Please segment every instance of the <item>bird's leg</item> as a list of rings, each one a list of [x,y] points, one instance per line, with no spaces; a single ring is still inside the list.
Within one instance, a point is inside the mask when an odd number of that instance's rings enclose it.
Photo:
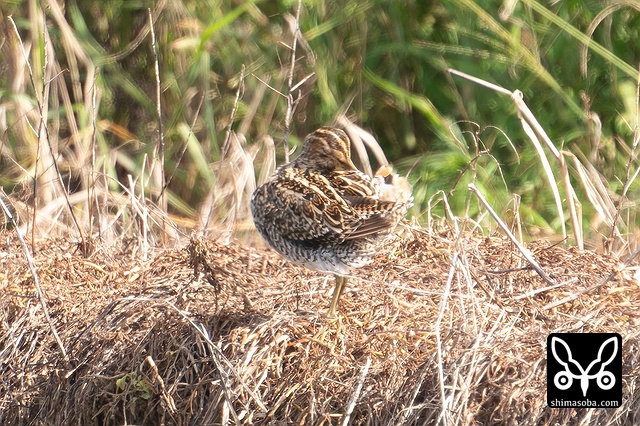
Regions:
[[[336,318],[336,312],[339,300],[346,286],[347,278],[346,276],[335,274],[335,281],[336,283],[331,303],[328,314],[328,318]]]

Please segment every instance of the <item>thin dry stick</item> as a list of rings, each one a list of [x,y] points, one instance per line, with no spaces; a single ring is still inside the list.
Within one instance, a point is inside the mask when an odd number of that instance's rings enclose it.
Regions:
[[[35,233],[37,225],[38,209],[39,205],[38,190],[39,192],[38,181],[38,166],[41,160],[41,140],[40,136],[42,131],[42,110],[40,110],[40,119],[37,131],[38,138],[36,152],[36,156],[34,164],[33,199],[33,212],[31,232],[31,250],[36,254]],[[16,30],[25,58],[25,62],[29,70],[31,76],[34,74],[30,63],[27,59],[26,53],[19,35]],[[32,76],[32,84],[34,91],[34,95],[39,106],[41,101],[38,97],[38,92],[35,87],[35,83]],[[44,49],[45,57],[45,65],[43,68],[43,73],[45,72],[47,60],[48,57],[46,48]],[[43,85],[43,91],[42,95],[44,100],[45,85]],[[12,17],[8,17],[14,25],[15,28]]]
[[[274,92],[285,98],[288,96],[286,95],[272,86],[266,81],[262,79],[256,75],[252,73],[251,75],[259,81],[264,85]]]
[[[607,276],[594,285],[578,292],[570,295],[564,298],[554,302],[549,303],[542,308],[544,310],[548,310],[554,308],[563,304],[574,300],[580,296],[584,294],[588,293],[604,285],[612,279],[617,275],[619,271],[617,270],[612,272]]]
[[[513,300],[519,300],[527,298],[534,295],[554,289],[577,281],[576,276],[566,281],[558,283],[553,285],[538,289],[535,289],[523,294],[513,297]]]
[[[465,171],[468,166],[471,170],[471,182],[476,182],[477,174],[477,160],[487,151],[480,152],[478,143],[479,135],[477,132],[472,133],[472,138],[474,143],[475,153],[475,158],[468,162],[464,169]],[[464,217],[465,222],[470,219],[469,213],[471,205],[471,198],[472,197],[468,196],[466,202]],[[459,174],[458,179],[459,179],[463,176]],[[450,190],[449,197],[452,193]],[[457,186],[457,182],[453,185]],[[500,169],[499,165],[497,169]],[[464,171],[460,173],[466,173]]]
[[[156,40],[153,22],[153,16],[150,8],[148,8],[149,23],[152,42],[152,48],[154,56],[154,60],[156,81],[156,104],[158,120],[158,137],[159,135],[157,151],[159,155],[160,171],[159,183],[160,191],[159,203],[162,212],[167,213],[167,207],[166,194],[163,190],[165,185],[165,145],[162,118],[161,87],[159,68],[159,64]],[[163,222],[165,229],[163,234],[164,242],[166,243],[167,234],[166,230],[167,224],[163,217]],[[154,160],[154,166],[156,163]]]
[[[516,223],[516,227],[518,235],[518,239],[521,243],[523,241],[523,237],[521,220],[520,213],[520,205],[521,197],[518,193],[513,195],[514,209],[514,219]]]
[[[415,404],[415,402],[421,390],[428,372],[430,372],[430,365],[426,362],[422,369],[419,379],[416,384],[409,400],[409,402],[406,406],[401,412],[401,417],[397,424],[407,424],[408,417],[414,414],[414,411],[420,406]]]
[[[241,68],[240,80],[238,86],[234,103],[231,113],[222,150],[222,160],[226,159],[231,142],[232,127],[240,100],[244,92],[244,87],[245,65],[243,64]],[[200,231],[202,232],[208,228],[214,208],[212,203],[208,209],[206,220],[204,221]],[[233,220],[232,224],[234,223],[237,215],[238,202],[233,202]],[[234,194],[237,194],[235,182],[235,173],[230,174],[232,181],[233,179]]]
[[[447,397],[445,389],[444,373],[443,368],[443,353],[440,327],[444,316],[453,279],[455,275],[455,271],[458,258],[458,253],[456,250],[452,255],[451,265],[448,276],[442,296],[439,309],[438,316],[434,325],[434,330],[436,338],[438,369],[438,375],[441,398],[441,402],[442,410],[440,414],[438,422],[442,422],[443,426],[447,424],[447,418],[446,414],[447,410]]]
[[[90,172],[88,177],[87,189],[89,219],[89,232],[88,239],[92,240],[92,233],[94,210],[94,205],[96,208],[95,213],[98,217],[97,223],[98,227],[98,236],[101,236],[100,212],[99,211],[95,193],[95,186],[96,182],[95,177],[95,168],[97,153],[97,80],[99,69],[95,68],[94,74],[92,96],[92,113],[91,117],[92,123],[92,142],[91,147]]]
[[[17,27],[12,17],[9,17],[14,29],[15,33],[19,40],[22,53],[29,71],[30,81],[35,94],[35,98],[40,116],[40,126],[44,130],[46,142],[47,142],[52,158],[53,165],[58,177],[58,181],[64,195],[69,212],[76,228],[81,238],[82,250],[84,256],[89,256],[88,247],[86,239],[74,212],[70,201],[68,192],[64,185],[64,181],[61,174],[54,152],[49,135],[48,128],[46,124],[46,118],[44,115],[44,107],[43,103],[37,95],[37,89],[34,78],[34,74]],[[38,132],[38,139],[40,136],[40,132]],[[37,180],[37,175],[33,178]],[[42,89],[44,90],[45,84]]]
[[[295,69],[296,53],[299,30],[299,22],[302,0],[298,0],[298,4],[295,21],[293,35],[292,51],[291,62],[288,81],[288,86],[289,90],[287,96],[287,109],[285,117],[284,139],[285,157],[285,163],[289,163],[289,144],[288,137],[289,139],[291,119],[295,108],[295,103],[292,92],[293,90],[293,77]]]
[[[492,216],[499,226],[507,236],[514,244],[533,268],[540,276],[544,280],[550,285],[554,285],[556,284],[544,271],[533,257],[531,253],[523,246],[520,243],[517,239],[511,232],[508,227],[491,207],[484,197],[473,183],[468,184],[469,190],[474,194],[489,213]]]
[[[37,271],[34,262],[34,260],[28,247],[10,210],[1,197],[0,198],[0,205],[11,222],[17,234],[25,252],[28,264],[34,283],[40,304],[43,310],[43,313],[64,360],[68,367],[70,368],[69,358],[62,342],[52,321],[48,311],[47,302],[39,283]]]
[[[130,173],[127,177],[129,181],[129,187],[130,199],[132,210],[136,212],[139,218],[140,225],[142,229],[142,249],[143,253],[142,256],[143,260],[147,261],[148,252],[150,245],[148,241],[148,230],[149,226],[148,221],[148,209],[145,202],[143,177],[142,176],[140,186],[142,195],[139,200],[135,193],[136,185]],[[146,155],[143,160],[146,164]]]
[[[171,396],[166,389],[164,381],[160,375],[156,364],[150,354],[146,359],[147,362],[151,367],[155,377],[159,384],[163,399],[165,400],[166,406],[169,413],[173,414],[177,413],[177,408],[174,400]]]
[[[245,64],[243,64],[241,68],[240,79],[236,93],[236,96],[230,117],[229,124],[227,127],[225,138],[222,149],[222,160],[226,159],[231,142],[232,126],[234,122],[240,100],[243,95],[244,91]],[[200,232],[204,232],[209,226],[213,211],[213,204],[210,204],[207,209],[206,219],[203,222]],[[234,203],[233,218],[234,223],[237,216],[237,202]],[[237,194],[235,183],[235,177],[234,172],[230,174],[234,184],[234,194]]]
[[[361,376],[357,385],[348,403],[344,418],[342,424],[343,426],[347,426],[349,423],[350,417],[360,396],[361,391],[365,380],[369,370],[371,363],[371,358],[368,356],[366,362],[362,370]]]
[[[496,91],[500,93],[506,94],[510,96],[513,94],[510,90],[504,88],[486,81],[470,75],[451,68],[450,67],[447,71],[455,75],[457,75],[466,79],[474,82],[478,84]]]
[[[39,205],[38,200],[39,200],[38,193],[39,190],[38,185],[38,166],[41,160],[41,148],[40,137],[38,140],[36,151],[36,156],[34,164],[33,181],[33,212],[31,228],[31,248],[34,254],[36,252],[35,237],[35,233],[37,225],[38,209]],[[38,135],[41,133],[38,131]],[[37,93],[35,96],[37,97]]]

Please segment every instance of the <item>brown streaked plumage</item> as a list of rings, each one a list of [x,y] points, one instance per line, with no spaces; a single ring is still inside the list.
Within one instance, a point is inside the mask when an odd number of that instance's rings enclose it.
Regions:
[[[371,262],[371,256],[379,245],[405,215],[412,201],[411,188],[406,179],[393,174],[390,167],[383,168],[373,178],[359,171],[350,159],[350,140],[342,130],[329,127],[323,127],[306,136],[300,155],[293,162],[278,169],[271,178],[254,192],[251,202],[251,209],[255,224],[262,237],[277,251],[290,261],[318,271],[335,273],[336,285],[328,316],[334,316],[339,299],[346,283],[346,276],[350,270]]]

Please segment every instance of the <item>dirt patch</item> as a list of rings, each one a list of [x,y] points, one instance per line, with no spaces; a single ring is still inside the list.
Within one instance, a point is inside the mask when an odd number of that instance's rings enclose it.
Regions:
[[[158,251],[145,262],[138,255],[102,248],[89,258],[81,257],[75,243],[65,239],[39,241],[35,262],[52,320],[69,358],[65,362],[40,306],[23,251],[12,231],[0,237],[0,424],[150,424],[343,424],[347,418],[353,424],[433,424],[445,420],[450,424],[635,424],[640,418],[638,348],[640,294],[634,270],[612,257],[543,242],[527,245],[545,271],[560,285],[552,289],[528,266],[514,246],[503,238],[412,228],[393,241],[372,266],[357,271],[341,300],[339,320],[326,319],[334,278],[292,265],[269,249],[196,240],[183,247]],[[546,406],[546,335],[561,331],[584,332],[594,331],[619,332],[623,337],[623,406],[617,409],[551,409]]]

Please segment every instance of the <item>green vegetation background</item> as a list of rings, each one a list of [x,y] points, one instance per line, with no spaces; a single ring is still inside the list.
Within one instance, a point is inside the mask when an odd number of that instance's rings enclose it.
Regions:
[[[525,101],[557,147],[569,151],[598,173],[612,204],[621,214],[621,233],[630,236],[635,232],[634,200],[639,192],[637,183],[631,182],[625,199],[622,188],[638,167],[634,144],[637,122],[637,69],[640,62],[640,3],[628,1],[478,1],[315,0],[302,3],[294,84],[308,78],[294,93],[299,98],[291,125],[291,142],[297,145],[308,131],[331,122],[341,113],[376,136],[391,161],[415,183],[415,215],[425,222],[430,214],[445,215],[443,196],[455,214],[474,216],[481,208],[471,200],[466,184],[473,180],[497,211],[506,216],[514,209],[513,194],[521,196],[519,211],[527,236],[535,237],[537,230],[560,232],[559,217],[537,153],[526,134],[509,97],[446,72],[449,67],[524,94]],[[82,172],[88,165],[109,177],[109,189],[116,192],[129,185],[126,176],[145,176],[158,142],[155,60],[149,30],[148,8],[153,14],[161,88],[162,123],[166,149],[165,171],[172,179],[167,189],[169,211],[179,216],[194,217],[225,169],[210,166],[222,162],[228,125],[242,136],[242,145],[254,158],[258,176],[272,136],[280,163],[282,159],[290,62],[297,1],[266,1],[117,1],[70,0],[57,3],[74,37],[70,37],[48,1],[3,1],[2,6],[3,46],[0,79],[1,127],[0,186],[28,202],[38,151],[38,132],[25,130],[24,122],[37,129],[38,96],[48,92],[47,121],[66,187],[72,192],[87,185]],[[572,184],[582,205],[583,228],[595,245],[611,235],[610,229],[589,200],[588,189],[572,168]],[[36,86],[31,85],[27,68],[16,66],[22,56],[20,46],[26,47]],[[233,109],[244,66],[244,87],[234,116]],[[79,140],[95,141],[95,156],[78,154],[94,147]],[[43,68],[56,64],[49,78],[43,78]],[[222,218],[229,210],[220,205],[216,213]],[[22,38],[18,41],[10,17]],[[97,68],[87,67],[83,55]],[[85,85],[95,75],[95,84]]]

